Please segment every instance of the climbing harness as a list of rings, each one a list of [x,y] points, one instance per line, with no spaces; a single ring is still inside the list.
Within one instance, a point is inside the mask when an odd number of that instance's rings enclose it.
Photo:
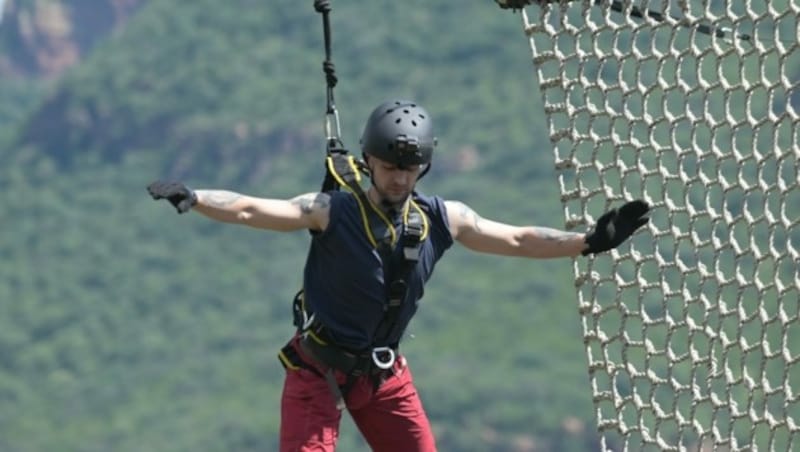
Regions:
[[[388,376],[398,357],[398,343],[390,340],[398,319],[408,288],[407,279],[418,261],[421,247],[428,235],[429,225],[426,214],[417,202],[411,199],[403,213],[402,231],[399,237],[392,222],[368,197],[360,185],[360,173],[352,156],[335,154],[327,158],[329,173],[339,186],[351,192],[357,202],[366,238],[378,252],[384,265],[384,274],[391,275],[387,280],[387,300],[384,306],[384,314],[373,335],[373,346],[364,350],[350,350],[337,346],[331,339],[324,325],[307,309],[302,288],[295,296],[292,305],[294,321],[299,338],[298,344],[303,351],[329,369],[321,376],[326,379],[334,394],[338,409],[344,408],[344,397],[358,376],[370,375],[376,388]],[[304,362],[294,349],[294,344],[291,340],[278,355],[284,366],[291,369],[305,368],[321,374],[311,363]],[[340,387],[335,382],[334,369],[347,375],[346,383]],[[398,245],[402,247],[401,258],[393,258],[393,252]]]
[[[387,300],[384,306],[384,314],[373,335],[373,345],[364,350],[349,350],[334,344],[325,328],[307,308],[302,288],[294,297],[292,308],[297,334],[277,355],[287,369],[296,370],[305,368],[326,379],[336,400],[337,409],[345,408],[344,398],[355,380],[362,375],[371,376],[375,389],[389,376],[398,356],[398,342],[390,343],[408,288],[407,279],[418,262],[421,247],[428,234],[429,226],[426,213],[413,198],[407,203],[402,215],[402,227],[399,235],[393,223],[382,210],[371,201],[361,186],[361,176],[369,174],[366,164],[349,154],[341,141],[339,116],[335,105],[334,88],[338,81],[331,55],[330,0],[314,0],[314,9],[322,15],[325,44],[325,59],[322,66],[326,81],[327,101],[324,126],[326,143],[325,174],[321,192],[345,189],[353,195],[357,203],[366,238],[381,257],[384,273],[387,277]],[[346,383],[340,386],[336,381],[334,370],[346,374]],[[395,249],[402,246],[401,258],[393,258]],[[298,352],[298,348],[315,362],[307,362]]]

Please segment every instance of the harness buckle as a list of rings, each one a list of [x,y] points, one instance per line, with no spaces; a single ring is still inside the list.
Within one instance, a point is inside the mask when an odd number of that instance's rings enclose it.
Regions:
[[[308,315],[307,311],[303,310],[302,311],[303,323],[301,329],[301,331],[307,334],[308,329],[309,330],[315,319],[315,313]]]
[[[415,262],[419,260],[420,250],[420,246],[405,246],[403,250],[404,259]]]
[[[373,348],[372,353],[372,359],[374,364],[379,368],[383,370],[391,369],[396,361],[396,355],[394,350],[391,347],[383,346]]]
[[[416,262],[419,258],[422,237],[424,233],[423,221],[418,212],[409,212],[408,216],[408,220],[404,227],[403,240],[403,252],[405,260]]]

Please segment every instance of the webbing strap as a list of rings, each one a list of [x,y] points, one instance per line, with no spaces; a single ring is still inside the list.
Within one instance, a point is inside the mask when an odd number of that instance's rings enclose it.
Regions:
[[[397,323],[403,302],[408,290],[408,278],[419,259],[420,249],[427,230],[423,212],[416,210],[408,210],[404,225],[404,230],[402,236],[403,258],[394,269],[389,269],[392,275],[391,281],[387,286],[387,302],[384,315],[373,336],[374,343],[378,345],[395,347],[399,344],[387,344]]]

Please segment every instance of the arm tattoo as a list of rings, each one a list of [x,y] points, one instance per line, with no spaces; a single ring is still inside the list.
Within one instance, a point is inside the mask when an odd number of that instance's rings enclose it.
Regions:
[[[302,214],[309,215],[316,209],[325,209],[329,207],[329,201],[328,197],[320,193],[310,194],[302,195],[292,199],[290,202],[294,205],[298,206],[301,210]]]
[[[242,195],[234,192],[221,190],[211,190],[203,192],[202,200],[207,206],[218,208],[224,208],[229,206],[241,198]]]
[[[553,229],[540,227],[535,227],[536,232],[542,239],[559,243],[561,243],[574,239],[581,234],[576,233],[561,231]]]
[[[460,203],[460,208],[459,213],[460,217],[470,223],[474,230],[481,233],[480,223],[481,217],[472,209],[464,203]]]

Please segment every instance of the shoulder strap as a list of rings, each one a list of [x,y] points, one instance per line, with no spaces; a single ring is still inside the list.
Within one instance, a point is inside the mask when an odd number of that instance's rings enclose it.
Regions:
[[[416,202],[412,200],[403,223],[403,231],[401,235],[403,258],[394,269],[391,280],[387,285],[387,297],[388,301],[385,307],[384,317],[379,324],[373,337],[374,345],[383,346],[397,347],[397,343],[388,344],[389,340],[397,322],[401,308],[409,287],[408,280],[419,259],[421,247],[428,233],[428,223],[425,214]]]

